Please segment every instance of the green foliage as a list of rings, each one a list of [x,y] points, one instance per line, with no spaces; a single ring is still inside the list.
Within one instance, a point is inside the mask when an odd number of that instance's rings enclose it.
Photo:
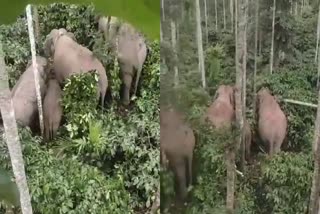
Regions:
[[[150,38],[154,39],[159,37],[160,33],[159,29],[160,15],[159,13],[160,7],[159,1],[149,0],[140,0],[134,1],[128,0],[110,1],[100,0],[96,0],[92,2],[97,9],[105,15],[110,15],[120,17],[127,21],[131,23],[135,26],[142,31],[147,33]],[[19,0],[15,0],[12,2],[4,2],[2,5],[0,15],[1,24],[9,24],[15,21],[18,16],[23,13],[25,8],[28,3],[46,5],[63,1],[39,0],[34,0],[26,2]],[[63,3],[80,4],[85,4],[92,3],[85,0],[64,0]],[[123,10],[124,6],[129,9]]]
[[[313,172],[313,162],[311,156],[301,153],[282,153],[267,161],[262,165],[262,172],[260,182],[265,184],[263,188],[265,193],[260,200],[262,206],[268,206],[269,210],[263,213],[305,213],[308,206],[308,200],[306,200],[310,195],[310,189]]]
[[[91,72],[87,73],[82,73],[77,75],[73,75],[67,79],[63,91],[62,100],[62,104],[67,122],[66,127],[69,133],[70,138],[75,138],[80,137],[88,133],[89,122],[94,119],[97,115],[96,107],[98,102],[97,97],[98,88],[97,86],[98,80],[98,76],[97,72]]]
[[[20,133],[21,142],[23,143],[23,152],[26,165],[26,169],[28,177],[28,182],[32,197],[33,208],[35,213],[124,213],[133,213],[129,206],[130,197],[128,193],[124,188],[124,180],[123,176],[119,174],[114,176],[106,176],[100,172],[95,167],[91,167],[70,158],[65,158],[61,159],[55,156],[51,150],[45,152],[39,145],[41,141],[38,137],[32,137],[30,132],[22,129]],[[5,164],[11,160],[1,157],[1,164]]]
[[[94,18],[96,14],[93,5],[69,5],[62,3],[57,3],[47,6],[38,6],[40,26],[40,36],[37,46],[38,54],[43,55],[42,50],[45,37],[54,28],[65,28],[74,33],[77,40],[80,44],[89,48],[102,63],[106,69],[108,80],[108,88],[111,92],[112,102],[106,97],[108,104],[105,111],[97,110],[97,74],[93,72],[70,77],[65,84],[62,101],[66,123],[59,131],[59,138],[49,145],[49,149],[38,146],[40,139],[22,136],[24,142],[27,165],[27,172],[36,213],[133,213],[144,213],[150,208],[157,190],[159,181],[159,140],[160,136],[159,117],[160,73],[160,50],[159,41],[148,41],[149,54],[143,68],[137,96],[132,99],[132,104],[127,110],[119,105],[121,79],[119,75],[119,66],[114,53],[108,51],[109,44],[103,41],[102,35],[96,31]],[[7,26],[1,25],[0,30],[4,50],[6,63],[10,77],[10,86],[12,87],[25,68],[27,62],[31,57],[28,34],[26,25],[25,14],[15,24]],[[142,21],[153,22],[145,19],[145,14],[138,14],[135,18],[144,17]],[[6,150],[1,155],[0,159],[8,158],[8,154]],[[8,162],[2,161],[3,166],[10,168]],[[146,7],[154,8],[146,0]],[[138,10],[131,10],[136,14]]]
[[[19,191],[18,191],[16,183],[11,180],[11,177],[7,171],[1,168],[0,169],[0,202],[6,202],[6,203],[11,205],[18,206],[20,205],[20,202]]]

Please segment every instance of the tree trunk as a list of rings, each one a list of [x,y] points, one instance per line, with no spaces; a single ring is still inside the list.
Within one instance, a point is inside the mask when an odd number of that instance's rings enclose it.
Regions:
[[[204,4],[205,16],[205,24],[206,38],[206,43],[208,47],[208,19],[207,14],[208,16],[207,7],[207,0],[204,0]]]
[[[38,108],[41,134],[43,136],[44,125],[43,122],[43,112],[41,95],[40,90],[39,77],[39,73],[37,67],[36,56],[35,41],[33,29],[32,22],[31,5],[29,4],[26,9],[28,26],[28,30],[31,48],[32,59],[32,63],[34,75],[36,92]]]
[[[202,38],[201,23],[200,6],[199,0],[196,0],[195,8],[196,12],[197,30],[197,42],[198,50],[199,66],[199,70],[201,73],[202,81],[202,85],[204,89],[206,86],[205,73],[204,66],[204,62],[203,45]]]
[[[293,12],[293,0],[290,0],[290,14],[294,13]]]
[[[256,120],[256,96],[257,88],[256,83],[257,65],[257,60],[258,42],[258,35],[259,17],[259,0],[256,0],[255,5],[255,40],[254,57],[254,67],[253,84],[253,97],[254,95],[253,102],[253,118],[255,122]]]
[[[230,6],[229,4],[230,8],[230,12],[231,24],[231,32],[233,32],[233,28],[234,18],[234,12],[233,14],[234,10],[234,7],[233,6],[234,0],[230,0]]]
[[[216,26],[215,24],[216,31],[218,31],[218,15],[217,4],[217,0],[215,0],[215,22]]]
[[[273,71],[273,65],[274,49],[274,35],[275,31],[274,33],[275,29],[274,30],[275,22],[275,18],[276,4],[276,0],[273,0],[273,9],[272,24],[272,35],[270,56],[270,72],[272,75]]]
[[[176,87],[179,83],[178,67],[177,64],[177,57],[176,40],[176,24],[174,20],[171,20],[171,37],[172,47],[174,54],[175,61],[174,66],[174,84]]]
[[[314,165],[314,171],[312,185],[310,197],[309,208],[309,214],[316,214],[318,213],[319,205],[319,187],[320,181],[319,183],[320,175],[319,177],[320,169],[320,141],[320,134],[319,130],[320,124],[320,91],[319,89],[318,96],[318,100],[317,115],[315,125],[315,130],[313,147]],[[320,69],[320,64],[318,60],[318,69]]]
[[[36,5],[33,5],[33,13],[34,23],[35,39],[38,44],[40,41],[40,31],[39,20],[38,9]]]
[[[225,4],[225,0],[223,0],[223,17],[224,31],[226,28],[226,13]]]
[[[317,33],[316,44],[315,59],[315,63],[317,62],[319,47],[320,31],[320,3],[319,5],[318,20],[317,29]],[[318,82],[317,86],[319,83],[319,76],[318,74],[318,79],[317,84]]]
[[[295,16],[299,15],[298,14],[298,4],[299,3],[295,2]]]
[[[164,4],[164,0],[161,0],[162,16],[162,20],[165,21],[165,11]]]
[[[23,214],[31,214],[33,213],[31,204],[31,200],[27,183],[24,164],[21,147],[19,140],[18,130],[15,118],[11,96],[8,83],[8,75],[5,69],[5,65],[1,41],[0,43],[0,104],[1,114],[4,126],[6,140],[10,156],[12,167],[13,172],[15,179],[19,192],[21,209]]]

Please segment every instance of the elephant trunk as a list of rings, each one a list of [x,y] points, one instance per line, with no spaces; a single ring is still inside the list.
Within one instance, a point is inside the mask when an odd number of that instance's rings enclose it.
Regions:
[[[124,105],[128,105],[130,102],[130,91],[132,83],[133,77],[133,66],[125,65],[123,63],[124,67],[120,68],[122,71],[123,76],[124,90],[123,101]]]

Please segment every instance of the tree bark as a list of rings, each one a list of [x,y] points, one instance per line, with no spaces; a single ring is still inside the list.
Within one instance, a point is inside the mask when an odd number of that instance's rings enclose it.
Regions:
[[[164,0],[161,0],[161,5],[162,11],[161,9],[162,13],[162,20],[165,21],[165,11],[164,4]]]
[[[171,20],[171,37],[172,47],[174,54],[175,61],[174,64],[174,84],[176,87],[179,83],[179,78],[177,62],[177,58],[176,41],[176,24],[174,20]]]
[[[317,34],[316,43],[315,58],[315,63],[317,63],[317,62],[319,47],[320,31],[320,3],[319,5],[318,19],[317,28]],[[318,77],[317,86],[319,83],[319,75],[318,73]]]
[[[204,63],[203,45],[202,38],[201,23],[200,6],[199,0],[196,0],[195,4],[197,27],[197,44],[198,48],[199,70],[201,73],[202,83],[202,87],[205,88],[206,86],[205,74]]]
[[[233,6],[234,0],[230,0],[230,6],[229,4],[230,8],[230,12],[231,24],[231,32],[233,32],[233,28],[234,18],[234,7]]]
[[[36,5],[33,5],[33,15],[34,21],[35,25],[34,23],[35,39],[38,44],[40,41],[40,29],[39,20],[38,9]]]
[[[206,37],[206,43],[208,46],[208,24],[207,9],[207,0],[204,0],[204,4],[205,16],[205,23]]]
[[[319,177],[320,169],[320,141],[320,134],[319,130],[320,124],[320,89],[318,93],[318,98],[317,115],[315,125],[315,130],[313,147],[314,165],[314,169],[312,185],[310,197],[309,208],[309,214],[317,214],[318,212],[319,206],[319,187],[320,181],[319,183],[320,175]],[[318,61],[318,67],[320,67],[320,63]]]
[[[18,130],[15,118],[11,96],[8,83],[8,75],[5,69],[5,64],[1,41],[0,43],[0,104],[1,114],[4,126],[6,140],[10,156],[13,172],[17,186],[19,191],[20,199],[20,203],[21,209],[23,214],[31,214],[33,213],[31,204],[31,200],[27,183],[24,164],[21,147],[19,140]]]
[[[223,0],[223,17],[224,31],[226,28],[226,13],[225,4],[225,0]]]
[[[40,124],[41,135],[43,136],[44,127],[43,120],[43,112],[41,95],[40,90],[39,77],[39,73],[38,71],[36,58],[35,39],[33,29],[32,22],[31,5],[29,4],[26,9],[27,18],[28,26],[28,30],[30,42],[32,58],[32,62],[33,70],[34,75],[37,100],[39,116],[39,120]]]
[[[270,59],[270,72],[272,75],[273,71],[273,65],[274,49],[274,34],[275,28],[274,30],[275,22],[275,18],[276,4],[276,0],[273,0],[273,9],[272,24],[272,33],[271,44]]]
[[[255,103],[256,97],[257,87],[256,83],[257,65],[257,60],[258,42],[258,35],[259,17],[259,0],[256,0],[255,5],[255,40],[254,57],[254,67],[253,84],[253,97],[254,95],[253,101],[254,99],[253,106],[253,118],[255,122],[256,120],[256,101]]]
[[[218,30],[218,15],[217,4],[217,0],[215,0],[215,25],[216,23],[215,28],[217,32]]]

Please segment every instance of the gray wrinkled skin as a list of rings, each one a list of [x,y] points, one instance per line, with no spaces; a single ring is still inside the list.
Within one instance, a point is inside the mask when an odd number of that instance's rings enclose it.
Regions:
[[[132,86],[133,77],[136,75],[136,80],[134,86],[134,96],[136,93],[139,81],[141,74],[142,68],[147,56],[147,47],[144,38],[129,24],[124,22],[120,23],[116,17],[100,17],[98,23],[99,31],[104,33],[105,40],[112,43],[113,51],[117,51],[118,55],[117,55],[119,63],[122,80],[124,84],[124,88],[123,101],[125,105],[128,105],[130,101],[130,90]],[[118,44],[116,44],[117,38],[118,40]],[[116,50],[115,48],[119,48]]]
[[[53,139],[60,125],[61,120],[63,112],[63,110],[60,101],[62,97],[62,91],[58,82],[56,79],[50,79],[48,83],[48,88],[47,93],[44,99],[43,107],[44,121],[44,139],[48,141]]]
[[[93,54],[89,49],[81,45],[76,42],[73,33],[68,32],[64,29],[53,29],[47,37],[45,43],[45,51],[47,55],[53,57],[53,68],[55,76],[59,83],[62,84],[64,80],[74,74],[78,74],[82,72],[87,72],[91,70],[97,70],[99,75],[99,79],[98,83],[99,89],[97,94],[97,98],[101,96],[101,104],[103,108],[105,96],[108,86],[108,81],[105,69],[100,61]]]
[[[36,92],[33,70],[31,61],[29,61],[26,71],[22,74],[17,82],[13,88],[11,92],[14,109],[16,119],[19,124],[23,126],[29,126],[30,128],[34,126],[34,122],[36,122],[38,115],[38,110]],[[48,66],[48,62],[46,58],[37,55],[37,60],[39,76],[39,80],[41,97],[43,98],[46,92],[46,82],[49,72]]]
[[[188,186],[192,185],[192,169],[193,153],[195,145],[195,137],[192,129],[183,121],[183,117],[177,112],[172,109],[168,109],[164,107],[161,107],[160,116],[160,126],[161,130],[160,135],[160,139],[161,161],[164,166],[166,166],[168,161],[169,169],[173,171],[174,175],[175,175],[176,191],[178,198],[181,202],[186,198],[187,194],[187,190]]]
[[[259,117],[258,122],[258,126],[259,134],[261,139],[269,148],[269,155],[271,156],[276,153],[280,152],[282,144],[285,138],[287,130],[287,119],[284,113],[281,109],[275,98],[271,95],[268,89],[264,88],[258,92],[257,100],[258,98],[258,115]]]

